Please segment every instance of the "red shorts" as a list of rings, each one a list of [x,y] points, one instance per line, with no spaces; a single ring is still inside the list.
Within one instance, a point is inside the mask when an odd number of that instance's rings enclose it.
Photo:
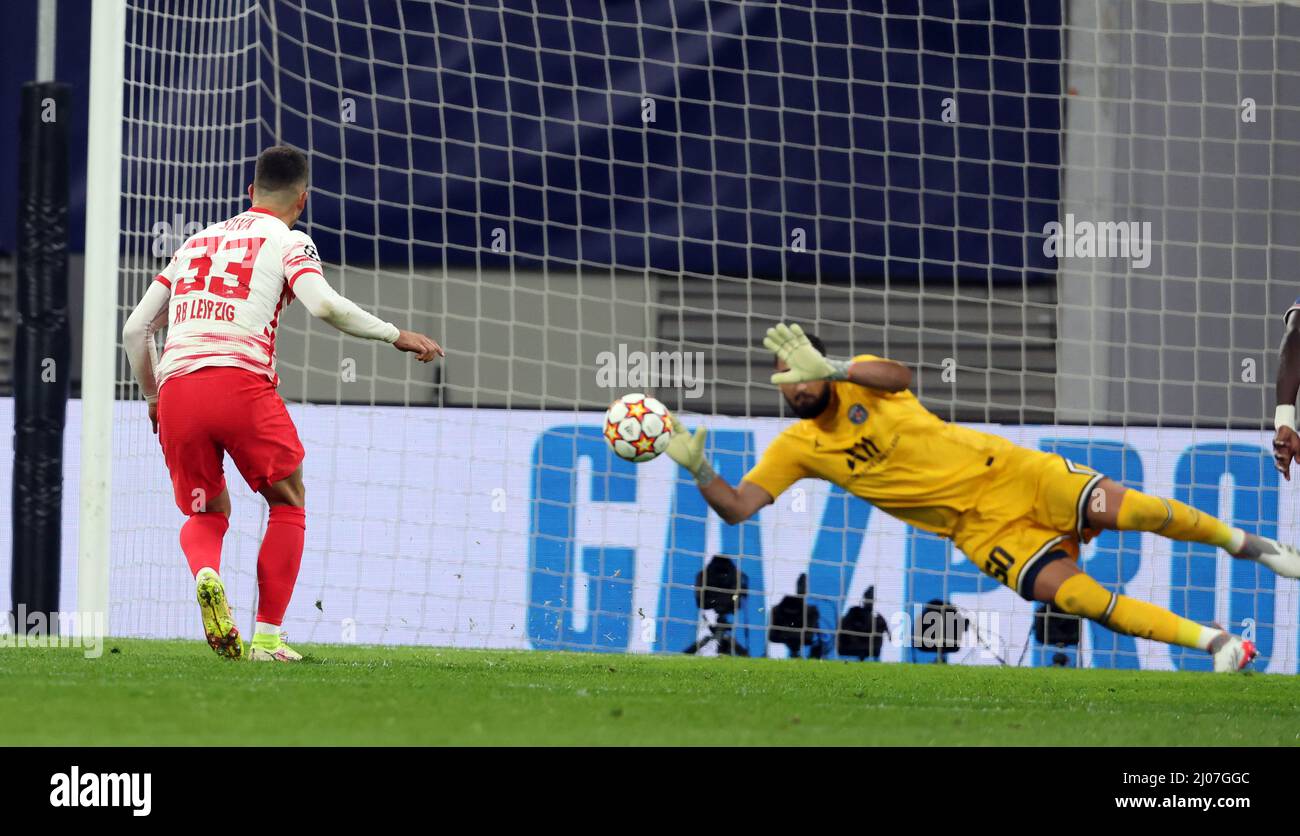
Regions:
[[[305,455],[293,423],[271,380],[254,372],[234,367],[206,367],[166,381],[160,390],[158,404],[159,437],[172,480],[176,504],[186,516],[202,511],[208,499],[214,498],[224,490],[223,454],[228,452],[249,487],[256,492],[291,475],[300,465]]]

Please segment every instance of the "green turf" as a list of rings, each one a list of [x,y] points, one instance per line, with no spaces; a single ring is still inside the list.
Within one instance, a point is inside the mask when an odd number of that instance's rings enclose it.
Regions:
[[[87,660],[79,649],[0,648],[0,745],[374,744],[782,744],[1129,745],[1300,744],[1300,679],[1284,676],[947,666],[342,646],[303,646],[309,658],[297,665],[224,662],[198,641],[109,640],[102,658]]]

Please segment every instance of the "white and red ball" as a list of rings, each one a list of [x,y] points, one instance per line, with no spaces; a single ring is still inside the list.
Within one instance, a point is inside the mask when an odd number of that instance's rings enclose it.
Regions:
[[[626,460],[639,463],[652,460],[667,449],[672,433],[671,418],[667,408],[658,400],[640,393],[626,394],[612,403],[606,412],[604,434],[618,456]]]

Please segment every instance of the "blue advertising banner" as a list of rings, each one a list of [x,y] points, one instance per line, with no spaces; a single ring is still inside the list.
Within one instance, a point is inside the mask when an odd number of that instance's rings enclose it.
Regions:
[[[933,661],[935,654],[913,646],[914,624],[928,602],[939,599],[959,607],[971,624],[961,649],[946,656],[955,663],[1041,665],[1060,653],[1068,664],[1118,668],[1205,669],[1204,655],[1122,636],[1086,622],[1078,648],[1039,647],[1032,638],[1033,605],[986,576],[946,541],[915,529],[826,483],[802,480],[747,523],[729,527],[708,510],[694,484],[666,456],[637,466],[615,456],[602,436],[599,413],[290,406],[307,452],[308,517],[306,554],[285,629],[303,641],[677,653],[702,643],[701,654],[716,654],[718,632],[751,655],[787,656],[787,646],[769,640],[772,615],[805,574],[810,640],[800,653],[836,658],[836,629],[869,587],[890,634],[879,653],[882,661]],[[1149,493],[1175,498],[1255,532],[1293,542],[1300,538],[1300,503],[1272,469],[1266,437],[1258,432],[1075,426],[981,426],[1027,447],[1058,453]],[[1259,670],[1296,673],[1300,597],[1296,582],[1206,548],[1148,534],[1105,532],[1083,549],[1083,567],[1107,587],[1252,636],[1260,651]],[[140,403],[120,403],[115,438],[111,635],[199,636],[189,574],[176,540],[180,522],[160,452]],[[251,619],[255,596],[255,561],[265,513],[262,501],[232,478],[233,512],[222,568],[239,618]],[[786,423],[779,419],[711,418],[710,451],[719,474],[737,482]],[[743,593],[699,605],[698,576],[716,554],[731,558]],[[65,481],[63,602],[75,603],[77,479]],[[78,460],[80,409],[70,403],[66,458],[70,469]],[[0,503],[10,487],[12,460],[1,459]],[[11,420],[12,401],[3,400],[0,420]],[[8,573],[0,573],[0,599],[7,595]],[[7,529],[0,531],[0,550],[10,550]]]

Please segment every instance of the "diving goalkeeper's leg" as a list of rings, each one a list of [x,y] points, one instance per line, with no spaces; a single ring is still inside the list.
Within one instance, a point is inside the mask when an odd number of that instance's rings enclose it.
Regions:
[[[1300,550],[1272,539],[1249,533],[1178,501],[1150,495],[1128,488],[1106,477],[1098,483],[1087,503],[1088,527],[1121,530],[1147,531],[1175,540],[1202,543],[1222,548],[1234,557],[1258,562],[1282,577],[1300,578]]]
[[[1033,581],[1033,597],[1068,613],[1087,618],[1114,631],[1137,637],[1206,651],[1211,654],[1215,672],[1232,672],[1244,669],[1258,655],[1254,644],[1216,627],[1205,626],[1150,603],[1108,591],[1095,580],[1081,571],[1072,559],[1061,557],[1044,566]]]

